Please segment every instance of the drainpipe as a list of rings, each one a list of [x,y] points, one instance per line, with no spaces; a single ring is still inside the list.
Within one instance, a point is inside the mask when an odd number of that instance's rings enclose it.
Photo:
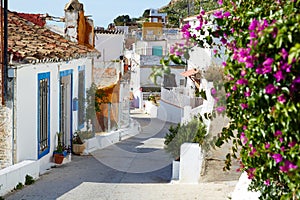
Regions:
[[[12,77],[12,165],[16,164],[15,163],[15,146],[14,148],[15,142],[14,144],[15,136],[15,83],[16,71],[18,70],[14,69],[10,69],[13,70],[13,76],[15,77]]]
[[[2,103],[4,106],[6,99],[7,101],[7,80],[8,74],[7,70],[8,64],[8,58],[7,54],[8,46],[8,1],[6,0],[4,0],[4,35],[4,47],[3,52],[4,56],[3,61],[4,65],[3,72],[3,76],[1,77],[5,78],[1,80],[5,83],[3,83],[3,90],[4,94],[3,98]]]

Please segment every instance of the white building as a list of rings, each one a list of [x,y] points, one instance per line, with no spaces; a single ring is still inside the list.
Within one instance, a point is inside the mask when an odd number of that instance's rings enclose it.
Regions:
[[[53,153],[57,145],[57,132],[63,133],[63,143],[67,148],[72,146],[72,136],[75,130],[85,129],[85,95],[92,82],[93,58],[100,55],[98,51],[69,41],[63,37],[43,27],[36,25],[21,17],[16,13],[9,12],[8,17],[8,41],[10,62],[9,67],[9,92],[7,104],[11,109],[12,129],[10,134],[12,145],[11,154],[5,156],[11,158],[13,166],[5,168],[0,174],[1,185],[0,194],[1,195],[10,190],[19,182],[23,182],[25,175],[29,174],[35,177],[53,165],[52,161]]]

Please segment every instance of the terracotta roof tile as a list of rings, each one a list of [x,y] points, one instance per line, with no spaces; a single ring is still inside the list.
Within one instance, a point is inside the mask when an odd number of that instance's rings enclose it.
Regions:
[[[24,19],[14,12],[8,12],[8,49],[9,53],[13,54],[13,62],[40,62],[43,60],[51,61],[53,62],[73,59],[82,57],[95,56],[100,54],[97,50],[88,48],[88,47],[74,43],[65,39],[64,37],[51,31],[46,28],[36,25],[31,22]]]

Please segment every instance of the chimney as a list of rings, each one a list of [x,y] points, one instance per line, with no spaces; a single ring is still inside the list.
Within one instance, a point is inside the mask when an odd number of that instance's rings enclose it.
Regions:
[[[78,0],[70,0],[70,2],[65,5],[65,10],[64,8],[65,14],[65,31],[64,31],[66,39],[67,39],[73,42],[78,43],[78,30],[79,14],[80,12],[84,12],[83,8],[83,4],[79,3]]]
[[[84,7],[82,3],[81,3],[77,0],[70,0],[70,2],[65,5],[65,29],[64,34],[65,32],[65,38],[71,41],[79,44],[84,45],[90,48],[94,48],[94,27],[93,20],[90,19],[84,15]]]

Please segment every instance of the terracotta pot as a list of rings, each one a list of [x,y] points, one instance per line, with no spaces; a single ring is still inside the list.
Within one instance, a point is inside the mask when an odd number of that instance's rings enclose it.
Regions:
[[[64,157],[64,155],[62,154],[54,154],[54,162],[57,164],[62,164]]]
[[[85,144],[72,144],[72,147],[73,153],[77,155],[81,155],[83,152],[85,148]]]

